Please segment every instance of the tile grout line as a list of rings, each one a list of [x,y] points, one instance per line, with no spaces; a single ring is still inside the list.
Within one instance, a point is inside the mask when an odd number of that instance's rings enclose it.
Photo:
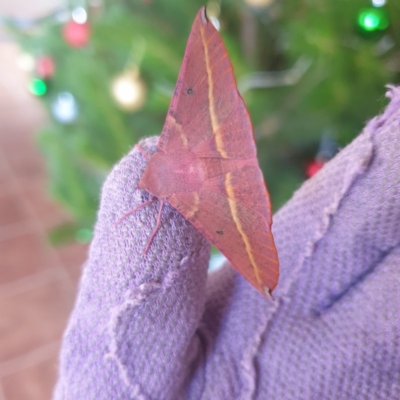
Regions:
[[[56,282],[64,278],[59,273],[59,271],[51,269],[47,269],[36,273],[30,274],[22,278],[6,283],[0,285],[0,299],[20,294],[27,291],[33,290],[52,282]]]
[[[20,356],[12,358],[11,360],[5,361],[0,364],[0,378],[4,377],[36,365],[51,358],[53,356],[58,355],[60,347],[60,341],[54,341],[49,344],[42,346]]]
[[[0,362],[0,377],[8,375],[35,365],[59,353],[60,345],[60,340],[41,347],[37,348],[32,351],[13,358],[11,360]],[[29,275],[21,279],[28,283],[28,290],[45,284],[51,281],[51,275],[65,281],[71,293],[74,293],[74,285],[55,250],[48,244],[48,253],[54,262],[55,269],[50,268],[49,270]],[[16,192],[20,193],[23,203],[31,217],[35,230],[45,238],[46,236],[46,231],[41,225],[34,210],[26,196],[19,182],[7,160],[3,151],[0,146],[0,154],[3,158],[3,163],[11,180],[12,185],[15,187]],[[5,289],[8,294],[16,294],[22,286],[17,284],[22,281],[20,279],[7,285],[1,285],[0,289]],[[6,400],[2,388],[0,381],[0,400]],[[23,291],[27,291],[25,286]]]
[[[3,157],[4,163],[5,168],[7,169],[8,173],[17,192],[21,193],[21,197],[26,209],[31,216],[36,229],[45,239],[46,237],[46,230],[42,226],[35,212],[25,194],[22,187],[14,173],[8,161],[5,156],[4,152],[0,147],[0,151]],[[74,291],[74,285],[72,280],[65,269],[58,255],[54,249],[48,243],[48,254],[50,254],[57,268],[66,281],[67,281],[72,292]]]
[[[23,236],[28,234],[37,232],[34,225],[28,221],[24,222],[17,222],[5,225],[0,226],[0,242],[3,241],[16,238],[16,237]]]
[[[5,157],[6,152],[0,146],[0,166],[4,168],[4,177],[10,179],[10,187],[6,190],[1,192],[1,196],[13,193],[20,195],[22,205],[26,209],[30,222],[26,222],[26,226],[22,223],[17,222],[3,226],[5,229],[0,231],[0,240],[16,237],[31,233],[36,234],[42,239],[46,239],[47,230],[41,223],[40,219],[32,203],[26,193],[26,187],[12,168],[11,163]],[[15,280],[6,284],[0,285],[0,297],[6,295],[11,295],[23,291],[31,290],[51,282],[57,282],[64,278],[66,292],[74,292],[75,286],[64,265],[61,258],[55,249],[48,245],[45,253],[48,257],[50,262],[50,268],[43,271],[28,275],[21,279]],[[60,342],[52,341],[20,356],[1,363],[0,368],[0,378],[4,376],[17,371],[34,366],[41,362],[45,361],[58,354],[60,345]],[[4,77],[0,82],[5,92],[12,95],[11,103],[16,103],[19,107],[23,106],[25,109],[28,104],[26,100],[27,97],[23,91],[20,78],[18,81],[18,88],[11,93],[10,86],[8,81],[4,82]],[[6,384],[0,380],[0,400],[6,400]],[[3,72],[9,74],[11,68],[4,69]],[[10,99],[3,96],[3,100],[9,103]],[[28,182],[29,188],[32,181]],[[7,110],[12,108],[7,106]]]
[[[10,188],[2,189],[2,191],[0,194],[0,199],[11,195],[19,195],[20,193],[17,188],[13,187],[14,188]],[[35,182],[27,182],[26,184],[28,189],[32,187],[33,189]],[[3,166],[8,169],[7,166],[6,167],[4,163]],[[1,164],[0,167],[2,167]],[[37,177],[36,179],[38,179]]]
[[[4,393],[4,392],[1,382],[0,383],[0,400],[6,400]]]

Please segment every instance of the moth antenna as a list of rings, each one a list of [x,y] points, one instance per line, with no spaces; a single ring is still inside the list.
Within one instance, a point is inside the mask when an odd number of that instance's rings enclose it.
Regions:
[[[143,255],[145,255],[148,251],[153,239],[157,232],[161,224],[161,222],[162,210],[164,205],[164,201],[162,200],[160,200],[160,206],[156,224],[155,228],[154,228],[146,246],[145,251],[144,249]]]
[[[149,162],[149,157],[145,150],[138,144],[136,144],[135,147],[136,148],[139,150],[147,162],[148,160]]]
[[[158,198],[154,197],[153,198],[147,201],[136,207],[124,215],[114,223],[114,228],[121,222],[130,215],[141,209],[155,201]]]

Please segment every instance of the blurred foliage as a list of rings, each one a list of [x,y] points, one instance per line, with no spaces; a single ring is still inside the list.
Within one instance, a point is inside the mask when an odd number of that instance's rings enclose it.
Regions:
[[[253,88],[242,93],[252,117],[257,141],[259,159],[276,209],[284,203],[305,178],[305,164],[315,157],[323,133],[329,129],[340,147],[345,146],[360,132],[366,121],[381,111],[385,105],[385,84],[398,82],[400,75],[400,3],[389,0],[384,9],[389,19],[389,28],[378,32],[366,32],[356,25],[361,9],[372,6],[368,0],[291,0],[270,2],[268,7],[253,9],[240,0],[221,1],[221,33],[228,49],[239,84],[254,71],[287,71],[300,60],[307,60],[310,66],[298,80],[289,85]],[[56,64],[56,71],[49,83],[49,93],[41,98],[45,107],[50,111],[56,95],[64,90],[73,94],[79,106],[79,116],[73,124],[63,125],[53,118],[39,136],[40,145],[47,160],[51,176],[50,186],[53,193],[76,217],[78,228],[91,227],[95,221],[101,185],[110,169],[141,137],[160,134],[163,125],[193,19],[203,2],[199,0],[146,0],[106,0],[101,4],[87,2],[91,34],[89,44],[79,50],[66,44],[61,33],[64,22],[59,22],[53,15],[43,18],[31,29],[22,29],[11,21],[9,25],[22,48],[36,57],[44,54],[52,56]],[[146,48],[140,64],[140,73],[148,88],[147,102],[139,111],[132,113],[121,110],[110,95],[111,80],[124,70],[129,59],[135,60],[143,43]],[[83,4],[71,2],[70,11]]]

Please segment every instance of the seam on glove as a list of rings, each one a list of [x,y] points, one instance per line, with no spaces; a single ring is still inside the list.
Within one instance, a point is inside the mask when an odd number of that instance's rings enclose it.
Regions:
[[[349,164],[345,172],[340,189],[333,194],[330,200],[330,204],[325,207],[316,222],[316,227],[314,235],[306,244],[303,251],[299,256],[297,265],[294,266],[289,277],[278,290],[279,295],[275,304],[271,305],[266,316],[260,324],[260,328],[254,335],[250,345],[246,350],[241,361],[241,365],[245,384],[241,394],[241,399],[249,399],[254,397],[256,393],[256,380],[255,359],[260,347],[263,342],[263,337],[274,314],[283,303],[291,301],[290,290],[300,274],[308,258],[312,257],[317,245],[326,235],[329,231],[333,216],[339,211],[342,200],[350,190],[360,176],[364,175],[368,171],[374,157],[376,145],[374,141],[375,132],[377,132],[381,126],[388,123],[396,114],[396,110],[393,101],[386,107],[384,114],[371,119],[360,136],[360,141],[365,137],[363,144],[364,150],[353,163]],[[400,88],[389,86],[390,91],[385,95],[393,100],[395,97],[400,97]],[[356,283],[370,273],[377,266],[375,265],[359,278]],[[347,293],[353,285],[340,295],[341,297]]]
[[[394,99],[400,98],[400,87],[392,85],[387,85],[388,91],[385,96],[391,100],[382,114],[377,116],[369,121],[363,131],[355,141],[367,137],[363,144],[366,148],[353,165],[350,171],[346,170],[346,175],[343,180],[342,188],[333,197],[330,205],[324,208],[322,217],[318,223],[319,227],[316,229],[314,237],[306,243],[303,253],[298,257],[298,263],[292,270],[289,278],[282,285],[277,287],[277,291],[279,295],[277,302],[281,304],[286,301],[291,301],[289,293],[291,288],[301,271],[307,259],[311,257],[318,243],[328,232],[332,218],[340,208],[340,204],[345,195],[348,193],[352,186],[359,177],[367,172],[372,162],[376,145],[374,141],[375,134],[384,124],[388,124],[398,113],[398,105]],[[273,307],[275,312],[278,307]]]
[[[278,301],[275,302],[269,309],[267,313],[263,314],[264,317],[256,333],[254,334],[249,346],[244,350],[242,359],[241,359],[240,363],[244,384],[240,396],[240,400],[247,400],[252,399],[256,396],[257,375],[255,359],[262,345],[264,333],[266,332],[268,323],[273,317],[274,313],[278,310],[279,306]]]
[[[358,275],[351,281],[349,285],[336,295],[329,298],[327,300],[319,309],[314,310],[316,316],[320,316],[322,312],[329,310],[332,306],[346,295],[356,286],[375,270],[400,244],[400,242],[398,242],[388,248],[380,250],[380,256],[376,261],[369,266],[369,268]],[[394,117],[398,116],[398,106],[394,100],[396,98],[400,98],[400,87],[396,87],[392,85],[385,86],[391,90],[386,93],[386,97],[390,98],[391,100],[384,113],[371,120],[368,125],[371,133],[370,139],[373,144],[374,149],[377,148],[376,138],[377,134],[372,134],[372,132],[378,132],[381,127],[385,124],[386,125],[394,119]]]
[[[139,384],[131,381],[126,367],[118,355],[119,346],[118,341],[118,331],[122,324],[123,327],[123,316],[125,312],[138,307],[146,301],[148,297],[155,293],[161,289],[165,289],[173,285],[176,278],[179,274],[177,271],[170,271],[165,277],[162,283],[157,281],[143,283],[131,290],[128,290],[125,295],[126,299],[123,303],[115,307],[111,310],[110,325],[109,327],[111,340],[110,345],[110,352],[104,356],[107,359],[111,359],[115,361],[120,372],[121,379],[131,391],[131,395],[134,399],[143,400],[149,400],[150,398],[143,390]]]
[[[385,262],[386,258],[390,256],[392,252],[399,248],[400,243],[395,244],[397,245],[391,247],[382,253],[377,261],[370,266],[367,270],[363,271],[363,273],[355,277],[355,279],[341,292],[337,295],[329,299],[329,303],[324,304],[322,308],[323,312],[328,310],[337,302],[346,295],[356,286],[363,281],[375,270],[383,263]],[[314,310],[316,316],[322,315],[320,310]]]
[[[374,152],[374,144],[372,138],[372,127],[377,122],[375,118],[368,123],[368,124],[359,138],[366,138],[364,143],[365,147],[364,151],[354,163],[348,166],[351,168],[346,170],[341,188],[333,194],[329,205],[324,208],[316,224],[315,234],[306,244],[303,251],[299,256],[297,265],[293,269],[288,280],[281,285],[280,292],[282,293],[278,299],[278,304],[286,301],[290,301],[291,297],[289,293],[292,286],[296,281],[308,258],[312,256],[318,243],[323,239],[328,232],[331,224],[332,218],[339,210],[341,202],[345,196],[359,177],[367,172],[373,158]]]
[[[143,283],[131,291],[127,291],[126,300],[121,304],[111,310],[110,325],[110,332],[111,340],[109,353],[105,355],[105,358],[114,360],[117,365],[122,380],[131,391],[130,395],[139,400],[148,400],[149,398],[143,391],[139,384],[132,382],[128,375],[127,369],[118,355],[118,330],[122,322],[124,312],[128,311],[129,309],[138,307],[152,294],[159,290],[161,285],[157,282],[152,282],[148,283]]]

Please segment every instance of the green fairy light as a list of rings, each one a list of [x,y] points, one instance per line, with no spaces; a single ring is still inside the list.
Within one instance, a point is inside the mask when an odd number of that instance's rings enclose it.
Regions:
[[[47,86],[45,82],[43,80],[35,78],[35,79],[32,80],[29,86],[29,90],[33,95],[38,96],[43,96],[47,91]]]
[[[75,235],[75,240],[76,238],[77,242],[84,244],[89,243],[92,238],[92,232],[91,230],[86,228],[82,228],[77,231]]]
[[[362,29],[369,32],[386,29],[388,26],[388,19],[386,13],[383,9],[372,8],[368,8],[361,11],[358,17],[358,23],[361,28]]]

